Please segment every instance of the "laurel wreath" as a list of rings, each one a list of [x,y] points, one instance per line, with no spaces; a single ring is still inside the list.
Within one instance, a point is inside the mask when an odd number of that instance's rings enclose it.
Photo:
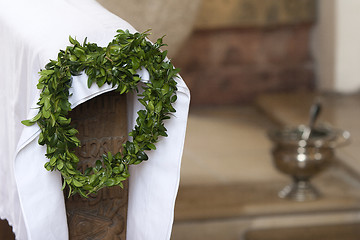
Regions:
[[[60,51],[56,60],[51,60],[39,73],[41,77],[37,86],[41,91],[38,103],[39,112],[33,119],[21,121],[24,125],[29,126],[37,123],[41,131],[38,143],[47,147],[46,156],[49,160],[44,166],[49,171],[59,170],[63,178],[63,190],[67,185],[69,189],[69,196],[77,193],[84,197],[99,190],[104,187],[119,186],[123,187],[123,183],[129,176],[129,165],[135,165],[149,159],[145,152],[156,149],[155,144],[161,136],[167,136],[164,120],[168,119],[175,110],[172,105],[177,99],[176,93],[177,89],[175,79],[179,72],[166,57],[168,51],[161,51],[160,47],[164,46],[162,37],[153,44],[147,40],[148,32],[131,34],[128,30],[118,30],[114,39],[105,47],[100,47],[96,44],[87,42],[86,37],[82,45],[70,36],[69,40],[71,45]],[[138,101],[144,106],[144,110],[139,110],[134,129],[128,134],[133,138],[122,145],[122,150],[115,154],[109,152],[96,161],[95,166],[88,167],[83,173],[76,168],[79,160],[75,153],[75,149],[80,146],[80,141],[76,136],[78,132],[71,124],[71,119],[67,116],[72,107],[69,101],[69,90],[74,76],[84,73],[88,75],[88,87],[95,83],[100,87],[106,84],[111,84],[121,95],[130,91],[138,93]],[[144,67],[149,73],[150,81],[142,85],[143,91],[139,92],[140,78],[136,71]]]

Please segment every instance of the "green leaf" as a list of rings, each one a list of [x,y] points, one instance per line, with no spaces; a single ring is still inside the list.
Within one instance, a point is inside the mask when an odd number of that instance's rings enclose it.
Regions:
[[[71,104],[66,100],[61,101],[59,103],[61,104],[59,104],[62,110],[66,111],[70,111],[72,109],[70,108]]]
[[[140,142],[141,142],[145,140],[145,136],[143,135],[138,135],[135,137],[135,141]]]
[[[77,59],[76,55],[70,55],[69,59],[71,60],[69,61],[76,61],[78,58]]]
[[[59,160],[57,164],[57,168],[58,170],[62,170],[64,166],[64,164],[62,160]]]
[[[68,170],[66,170],[69,174],[74,175],[77,173],[73,170],[68,168],[66,169]]]
[[[44,166],[47,171],[51,171],[52,170],[51,166],[49,162],[46,162],[44,165]]]
[[[154,144],[150,143],[146,145],[148,146],[146,147],[148,147],[152,150],[156,150],[156,146]]]
[[[104,76],[102,77],[97,79],[97,85],[100,87],[104,85],[106,81],[107,77],[106,79],[106,76]]]
[[[34,122],[38,121],[41,117],[42,115],[40,111],[32,120]]]
[[[113,161],[113,157],[111,153],[112,152],[108,152],[108,161],[111,162]]]
[[[26,126],[31,126],[36,122],[34,122],[30,120],[25,120],[21,121],[22,124]]]
[[[131,175],[127,172],[125,171],[120,175],[124,178],[127,178]]]
[[[90,77],[89,75],[87,83],[88,88],[92,88],[91,87],[93,83],[94,79],[91,75]]]
[[[56,123],[56,120],[54,115],[52,114],[50,114],[50,118],[51,126],[54,127]]]
[[[144,161],[142,160],[148,160],[148,157],[146,153],[142,151],[139,151],[137,155],[137,159],[140,160]]]
[[[97,160],[95,166],[96,169],[99,170],[102,168],[102,162],[99,160]]]
[[[138,161],[134,161],[133,165],[136,165],[141,163],[143,161],[141,160],[136,160]]]
[[[126,168],[124,167],[126,166],[122,163],[121,165],[120,163],[119,170],[121,174],[124,170]]]
[[[43,132],[40,132],[39,137],[38,143],[41,145],[44,145],[45,144],[44,139]]]
[[[134,143],[129,141],[127,141],[126,144],[127,149],[130,154],[134,154],[136,149],[135,148]]]
[[[60,190],[64,190],[66,186],[66,181],[63,181],[62,189]]]
[[[46,108],[42,108],[42,116],[47,119],[50,117],[51,113],[50,111],[45,109]]]
[[[127,90],[128,90],[126,85],[123,85],[121,90],[120,93],[121,94],[125,93]]]
[[[50,101],[50,95],[46,95],[48,96],[43,97],[44,101],[44,106],[45,110],[49,110],[51,106]]]
[[[172,102],[170,103],[173,103],[177,100],[177,96],[175,94],[174,96],[172,96],[170,101]]]
[[[56,162],[57,159],[54,157],[53,156],[50,160],[50,164],[51,166],[55,166]]]
[[[118,167],[114,167],[113,169],[113,173],[117,174],[121,173],[120,170],[120,168]]]
[[[110,45],[108,48],[108,53],[111,55],[117,55],[120,53],[121,47],[119,45],[113,44],[115,45]]]
[[[74,186],[78,187],[82,187],[83,185],[83,184],[75,179],[72,180],[72,181],[74,185]]]
[[[70,35],[69,38],[69,42],[74,45],[79,44],[79,42],[71,37]]]
[[[95,175],[91,175],[89,179],[89,183],[91,184],[94,183],[97,178],[97,176]]]
[[[155,110],[156,113],[160,113],[162,109],[162,103],[160,100],[156,105],[154,110]]]
[[[88,191],[93,189],[93,186],[89,185],[84,185],[83,188],[84,190]]]
[[[72,128],[67,131],[69,136],[73,136],[77,134],[78,134],[78,130],[74,129],[76,128]]]
[[[121,182],[126,180],[126,178],[121,176],[116,176],[115,181],[116,179],[116,183],[117,185]]]
[[[71,136],[70,139],[73,143],[80,144],[80,140],[76,137],[75,136]]]
[[[38,73],[42,76],[46,76],[50,75],[54,73],[54,70],[42,70]]]
[[[74,50],[74,54],[78,57],[84,56],[85,55],[85,51],[81,48],[79,47],[75,47]]]
[[[72,161],[76,163],[79,162],[79,158],[77,157],[75,153],[69,153],[70,157],[74,160]]]
[[[161,87],[161,91],[162,95],[164,95],[168,93],[170,88],[168,84],[164,84],[162,88]]]
[[[148,107],[151,112],[155,111],[154,110],[154,105],[152,101],[151,100],[148,104]]]
[[[116,182],[116,180],[112,178],[108,179],[105,183],[106,186],[111,187],[109,186],[114,186]]]

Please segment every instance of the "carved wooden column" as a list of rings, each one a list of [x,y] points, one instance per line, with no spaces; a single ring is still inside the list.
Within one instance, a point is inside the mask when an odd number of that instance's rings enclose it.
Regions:
[[[127,138],[127,128],[126,97],[114,92],[110,92],[99,96],[80,105],[71,112],[72,123],[74,123],[79,133],[78,137],[82,144],[76,153],[80,159],[79,166],[83,169],[90,165],[94,166],[95,161],[99,159],[102,154],[110,151],[115,154],[121,147]],[[68,199],[65,195],[70,240],[95,240],[99,239],[110,240],[125,240],[126,234],[127,205],[128,197],[128,182],[124,182],[124,189],[119,187],[105,188],[101,190],[96,194],[92,194],[87,200],[77,195]]]

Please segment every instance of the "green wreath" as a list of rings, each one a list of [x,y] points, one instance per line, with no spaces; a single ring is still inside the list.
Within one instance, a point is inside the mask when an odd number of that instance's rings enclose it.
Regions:
[[[158,141],[160,136],[167,136],[164,120],[168,119],[175,110],[172,105],[177,99],[176,94],[177,88],[175,79],[179,71],[166,58],[167,51],[161,51],[160,47],[164,46],[161,37],[153,44],[146,39],[148,32],[131,34],[128,30],[118,30],[114,39],[105,47],[100,47],[93,43],[88,43],[86,38],[82,45],[70,36],[69,40],[72,45],[59,52],[57,60],[51,60],[39,73],[41,77],[37,86],[41,91],[38,104],[39,112],[33,119],[21,121],[24,125],[29,126],[37,123],[41,130],[38,143],[47,146],[46,156],[49,160],[44,167],[49,171],[58,170],[63,176],[63,190],[67,184],[69,188],[69,196],[76,193],[86,197],[104,187],[119,186],[123,187],[122,182],[129,177],[128,167],[132,164],[138,164],[148,159],[146,151],[157,149],[154,144]],[[71,119],[67,117],[71,107],[69,100],[69,92],[72,82],[72,76],[80,75],[84,71],[88,77],[88,87],[95,83],[100,87],[105,84],[111,84],[121,95],[130,91],[136,92],[139,96],[138,101],[146,108],[137,112],[136,126],[129,134],[133,139],[125,143],[122,150],[114,155],[110,153],[103,155],[101,160],[97,160],[95,166],[87,168],[83,173],[76,168],[79,160],[75,153],[75,149],[80,146],[80,142],[76,135],[78,131],[70,125]],[[146,68],[150,76],[150,81],[142,85],[143,91],[139,94],[138,85],[140,78],[136,72],[142,68]]]

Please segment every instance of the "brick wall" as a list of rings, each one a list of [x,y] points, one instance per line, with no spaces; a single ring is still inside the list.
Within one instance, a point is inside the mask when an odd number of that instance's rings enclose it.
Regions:
[[[173,60],[174,64],[181,69],[181,74],[191,91],[192,95],[192,105],[227,105],[251,103],[260,93],[279,91],[293,91],[313,89],[315,84],[314,71],[314,64],[310,48],[310,36],[314,21],[312,17],[306,21],[295,21],[289,17],[288,24],[282,20],[278,22],[270,19],[259,24],[259,20],[253,25],[247,20],[247,26],[239,24],[237,19],[238,26],[229,21],[229,27],[224,25],[212,28],[205,24],[197,28],[183,46]],[[279,6],[286,1],[273,1]],[[262,15],[258,15],[254,21],[258,18],[264,19]],[[274,5],[269,5],[269,10],[274,9]],[[237,0],[238,7],[242,1]]]

